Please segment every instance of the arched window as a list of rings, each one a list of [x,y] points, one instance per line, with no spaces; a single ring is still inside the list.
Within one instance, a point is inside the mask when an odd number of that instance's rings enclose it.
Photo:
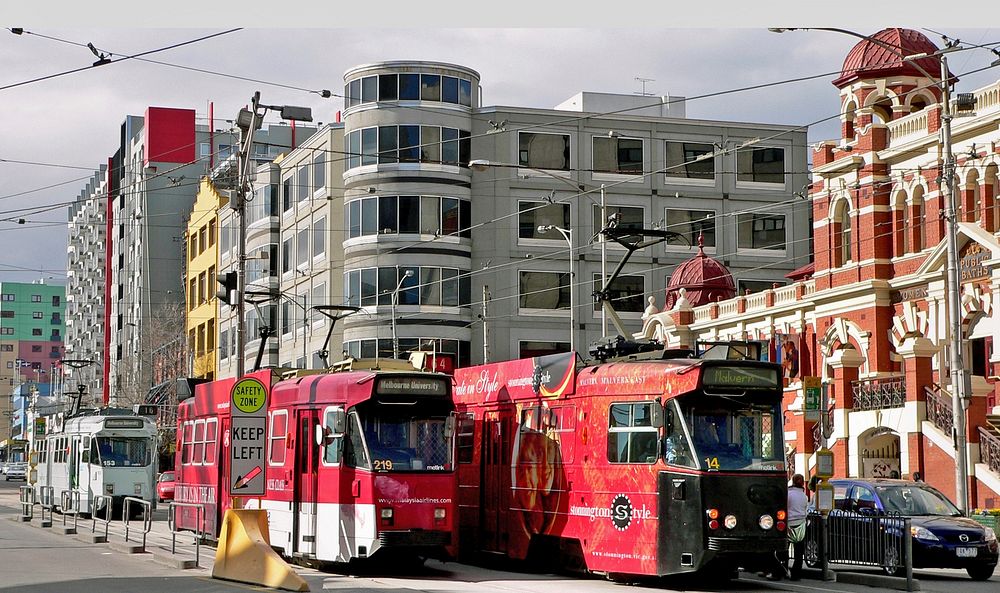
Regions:
[[[984,179],[984,183],[981,190],[983,198],[984,211],[991,214],[986,230],[993,232],[1000,230],[1000,200],[997,199],[1000,194],[997,176],[998,168],[996,164],[990,164],[986,169]]]
[[[978,222],[981,216],[982,200],[979,185],[979,176],[977,171],[973,169],[968,172],[962,191],[962,204],[966,211],[962,215],[961,219],[968,222]]]
[[[925,237],[928,227],[926,224],[924,202],[923,197],[924,191],[922,186],[917,186],[913,191],[909,207],[911,215],[909,219],[912,223],[913,228],[911,246],[913,252],[918,252],[922,251],[926,242]]]
[[[905,192],[901,190],[897,193],[893,202],[894,244],[894,252],[896,256],[902,256],[910,251],[910,220]]]
[[[851,261],[851,238],[852,228],[851,224],[849,203],[846,199],[842,199],[836,205],[834,211],[834,221],[833,230],[834,236],[833,257],[835,267],[842,266]]]
[[[855,102],[851,101],[846,105],[844,113],[843,134],[843,138],[850,142],[855,139],[855,123],[857,106]]]
[[[871,104],[873,122],[885,124],[892,120],[893,110],[892,102],[887,98],[881,98]]]

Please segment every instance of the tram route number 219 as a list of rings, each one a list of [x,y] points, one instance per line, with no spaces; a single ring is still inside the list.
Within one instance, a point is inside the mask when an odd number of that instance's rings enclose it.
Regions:
[[[392,460],[374,460],[374,471],[391,471],[393,466]]]

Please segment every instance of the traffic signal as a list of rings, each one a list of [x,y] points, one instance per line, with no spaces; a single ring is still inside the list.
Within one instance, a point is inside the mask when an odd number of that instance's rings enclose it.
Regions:
[[[223,287],[218,290],[216,294],[217,298],[228,305],[232,306],[237,302],[238,298],[237,289],[238,291],[238,277],[236,272],[231,271],[217,278],[218,283]]]

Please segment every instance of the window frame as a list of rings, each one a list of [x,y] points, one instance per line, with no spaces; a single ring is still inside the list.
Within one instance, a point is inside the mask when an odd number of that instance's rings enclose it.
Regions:
[[[762,146],[754,144],[736,150],[735,159],[735,179],[737,187],[756,188],[762,189],[777,190],[784,189],[788,180],[789,175],[788,170],[789,147],[781,146]],[[750,154],[750,166],[753,167],[753,153],[759,151],[765,150],[778,150],[782,151],[781,169],[782,173],[782,181],[778,182],[774,181],[758,181],[754,179],[740,179],[744,175],[756,176],[758,174],[752,170],[748,173],[741,173],[740,164],[740,155]]]
[[[669,220],[668,212],[711,213],[712,237],[712,244],[710,245],[706,242],[703,248],[706,254],[712,254],[717,253],[719,237],[719,229],[717,224],[719,216],[717,209],[700,209],[664,207],[663,211],[664,228],[671,231],[675,225],[681,223],[673,223]],[[694,227],[693,223],[699,221],[689,219],[686,224],[690,227],[689,231],[693,236],[687,238],[691,241],[691,245],[670,243],[664,243],[664,249],[668,251],[680,251],[687,252],[698,247],[698,235],[699,229]],[[705,225],[699,225],[700,228]]]
[[[521,237],[521,217],[526,214],[534,215],[541,210],[534,207],[539,205],[547,207],[556,206],[563,208],[562,222],[556,225],[564,229],[571,229],[572,215],[572,205],[568,203],[548,203],[544,201],[525,199],[518,199],[516,204],[518,216],[515,228],[517,245],[533,245],[550,247],[556,242],[565,244],[566,240],[559,231],[550,232],[541,236],[536,229],[539,225],[537,218],[531,226],[532,237]],[[521,205],[535,205],[523,210]]]
[[[516,162],[519,168],[518,174],[525,177],[548,176],[538,171],[539,169],[554,172],[561,172],[568,179],[574,166],[573,161],[574,154],[573,145],[573,135],[568,132],[550,132],[527,130],[518,130],[516,153]],[[565,138],[565,146],[564,150],[568,152],[564,157],[566,161],[564,166],[553,168],[531,164],[530,150],[521,148],[523,136],[530,135],[535,136],[560,136]],[[525,152],[524,157],[522,160],[522,152]]]
[[[740,254],[765,255],[779,257],[786,255],[788,248],[788,215],[781,213],[763,213],[753,212],[751,213],[741,213],[737,215],[736,228],[736,251]],[[764,217],[774,219],[781,218],[783,222],[784,240],[780,249],[774,249],[766,247],[741,247],[741,228],[743,224],[744,217],[751,216],[751,226],[757,219],[757,217]]]
[[[593,179],[616,181],[632,181],[640,183],[645,181],[645,164],[647,159],[646,138],[631,136],[610,136],[605,134],[592,136],[591,147],[591,167]],[[623,141],[639,141],[640,159],[638,163],[638,172],[623,171],[620,157],[621,149],[621,143]],[[618,167],[614,170],[599,169],[596,160],[598,152],[596,145],[598,141],[607,142],[615,141],[615,159]]]
[[[613,401],[608,404],[608,425],[607,429],[608,439],[608,445],[606,453],[607,463],[615,465],[654,465],[660,460],[659,449],[659,428],[652,426],[651,422],[649,426],[635,426],[633,408],[638,404],[648,404],[650,420],[652,416],[652,406],[657,405],[656,400],[634,400],[632,401]],[[631,457],[632,449],[632,437],[633,433],[650,433],[654,435],[654,439],[657,444],[657,453],[653,461],[633,461]],[[627,449],[628,461],[615,461],[610,458],[611,435],[625,433],[629,435]],[[629,425],[625,427],[618,427],[612,426],[612,409],[616,406],[629,406]]]
[[[518,303],[517,310],[519,314],[535,316],[547,316],[568,317],[570,314],[569,305],[572,299],[569,298],[569,292],[572,286],[566,286],[567,299],[565,308],[558,307],[550,309],[546,308],[530,307],[522,306],[522,277],[526,274],[553,274],[558,276],[569,275],[569,271],[545,270],[518,270]],[[562,294],[564,285],[560,281],[554,289],[545,289],[559,291],[560,295],[558,302],[563,302],[561,292]]]
[[[347,415],[345,407],[338,405],[324,407],[321,417],[322,426],[328,426],[327,420],[327,416],[333,412],[338,410],[344,412],[345,418],[345,433],[335,438],[340,441],[339,448],[340,453],[338,462],[328,462],[326,459],[326,453],[327,445],[322,446],[319,452],[319,457],[320,465],[324,467],[339,467],[343,465],[344,443],[346,439],[346,427]]]
[[[620,309],[616,304],[618,300],[611,303],[618,315],[624,319],[640,319],[647,305],[646,299],[647,295],[647,291],[645,286],[646,280],[646,275],[639,273],[627,274],[623,273],[615,279],[628,278],[639,278],[642,282],[642,287],[637,296],[639,300],[639,311],[631,311]],[[600,302],[595,301],[593,311],[593,319],[600,319],[603,308]],[[601,277],[602,276],[599,272],[593,274],[594,286],[594,291],[600,290],[602,284]]]
[[[267,436],[268,440],[268,448],[267,465],[270,467],[283,467],[287,459],[287,448],[285,443],[287,438],[288,431],[288,410],[275,410],[269,414],[268,422],[269,428]],[[281,436],[275,436],[275,426],[276,420],[279,416],[284,418],[284,427]],[[275,441],[280,441],[281,445],[279,448],[281,452],[281,457],[280,461],[275,461]]]
[[[721,138],[666,138],[663,143],[664,157],[664,169],[681,164],[689,163],[686,156],[687,151],[683,145],[704,145],[712,148],[711,152],[715,152],[716,144],[722,140]],[[715,187],[719,176],[718,164],[721,159],[714,155],[710,160],[712,164],[712,178],[688,177],[687,166],[684,167],[685,175],[670,175],[666,169],[661,176],[665,184],[695,185],[707,187]],[[668,144],[680,144],[685,160],[672,165],[668,160]]]

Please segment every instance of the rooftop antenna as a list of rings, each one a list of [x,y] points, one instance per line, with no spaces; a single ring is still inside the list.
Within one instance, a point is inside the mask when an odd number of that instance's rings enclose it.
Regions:
[[[642,90],[636,94],[643,96],[652,96],[654,93],[646,93],[646,83],[655,81],[655,79],[640,77],[635,77],[634,80],[639,81],[642,86]]]

